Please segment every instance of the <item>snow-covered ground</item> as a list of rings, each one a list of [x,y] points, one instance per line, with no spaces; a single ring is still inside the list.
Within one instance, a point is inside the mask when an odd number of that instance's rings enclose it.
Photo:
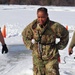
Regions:
[[[33,70],[32,72],[33,67],[32,62],[32,55],[31,50],[27,50],[23,43],[21,34],[23,29],[31,22],[37,17],[36,12],[39,7],[40,7],[42,6],[38,6],[22,5],[0,5],[0,26],[2,29],[5,24],[6,27],[7,35],[5,39],[5,41],[8,47],[9,51],[9,53],[5,54],[1,54],[1,50],[0,53],[0,75],[33,75]],[[70,57],[68,54],[68,47],[72,37],[73,33],[75,29],[75,7],[62,7],[48,6],[44,6],[48,8],[49,18],[52,20],[56,21],[60,23],[66,27],[68,25],[69,30],[70,34],[69,32],[69,38],[70,38],[69,42],[67,46],[64,50],[60,51],[59,50],[61,57],[61,63],[59,64],[60,70],[59,68],[60,72],[60,75],[75,75],[75,58],[74,60],[75,54],[75,50],[74,52]],[[2,47],[1,44],[0,42],[0,44],[0,51]]]

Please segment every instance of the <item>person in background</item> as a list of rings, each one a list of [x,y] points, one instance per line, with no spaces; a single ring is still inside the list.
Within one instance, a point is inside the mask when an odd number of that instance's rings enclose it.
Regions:
[[[37,9],[37,19],[36,19],[32,22],[26,27],[25,28],[22,33],[22,37],[25,45],[28,49],[32,50],[33,62],[33,74],[36,75],[60,75],[59,70],[59,61],[58,63],[59,51],[57,50],[61,50],[65,48],[66,47],[69,40],[69,33],[68,31],[64,26],[57,22],[51,21],[48,16],[48,13],[47,8],[43,7],[41,7]],[[56,45],[56,38],[59,38],[60,40]]]
[[[2,55],[4,53],[8,53],[8,49],[6,44],[5,43],[4,37],[3,36],[1,32],[1,27],[0,30],[0,41],[2,45]]]
[[[68,51],[68,52],[70,56],[73,52],[73,49],[75,45],[75,32],[74,30],[73,36],[70,43]]]

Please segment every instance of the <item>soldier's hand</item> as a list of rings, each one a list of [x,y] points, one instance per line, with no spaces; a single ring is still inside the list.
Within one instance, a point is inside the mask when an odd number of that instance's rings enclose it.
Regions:
[[[8,53],[8,49],[5,43],[3,46],[2,44],[2,55],[4,53]]]
[[[69,55],[73,54],[73,52],[72,48],[68,48],[70,49],[68,51]]]

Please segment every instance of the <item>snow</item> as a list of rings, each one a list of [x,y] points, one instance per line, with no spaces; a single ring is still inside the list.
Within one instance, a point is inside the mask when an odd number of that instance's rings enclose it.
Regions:
[[[28,49],[24,46],[21,34],[23,29],[31,22],[37,17],[36,12],[39,7],[40,7],[42,6],[26,5],[0,5],[0,26],[2,29],[5,24],[6,27],[7,35],[5,39],[5,41],[8,47],[9,51],[7,54],[1,54],[1,50],[0,53],[0,75],[33,75],[33,67],[32,54],[31,50],[26,50]],[[66,27],[66,25],[68,25],[69,31],[69,42],[67,46],[64,50],[60,50],[59,52],[61,56],[61,61],[59,65],[59,67],[60,75],[75,75],[75,50],[74,52],[70,57],[68,54],[68,47],[70,42],[72,38],[73,33],[75,29],[75,20],[74,22],[75,18],[75,7],[64,7],[48,6],[43,6],[48,8],[49,18],[52,20],[56,21],[60,23]],[[1,42],[0,44],[0,50],[2,49]],[[74,47],[73,51],[75,49]]]

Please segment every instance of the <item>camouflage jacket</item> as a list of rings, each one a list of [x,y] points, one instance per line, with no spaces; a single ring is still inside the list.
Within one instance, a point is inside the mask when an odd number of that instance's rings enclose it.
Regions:
[[[59,55],[58,50],[63,49],[65,48],[68,42],[69,38],[69,33],[66,29],[65,27],[58,23],[53,21],[51,21],[48,19],[44,27],[42,27],[37,23],[37,19],[35,20],[31,23],[23,30],[22,34],[24,43],[27,48],[33,50],[33,56],[39,56],[38,53],[38,49],[39,49],[38,45],[38,41],[40,43],[42,52],[42,56],[44,59],[48,59],[50,57],[54,57]],[[55,41],[56,43],[56,38],[60,38],[60,40],[56,45]],[[34,45],[31,41],[32,41],[33,38],[35,41]],[[39,34],[38,32],[39,30]],[[40,35],[40,39],[39,37]]]
[[[69,48],[73,48],[75,45],[75,32],[74,30],[73,36],[71,40],[71,42],[69,46]]]

